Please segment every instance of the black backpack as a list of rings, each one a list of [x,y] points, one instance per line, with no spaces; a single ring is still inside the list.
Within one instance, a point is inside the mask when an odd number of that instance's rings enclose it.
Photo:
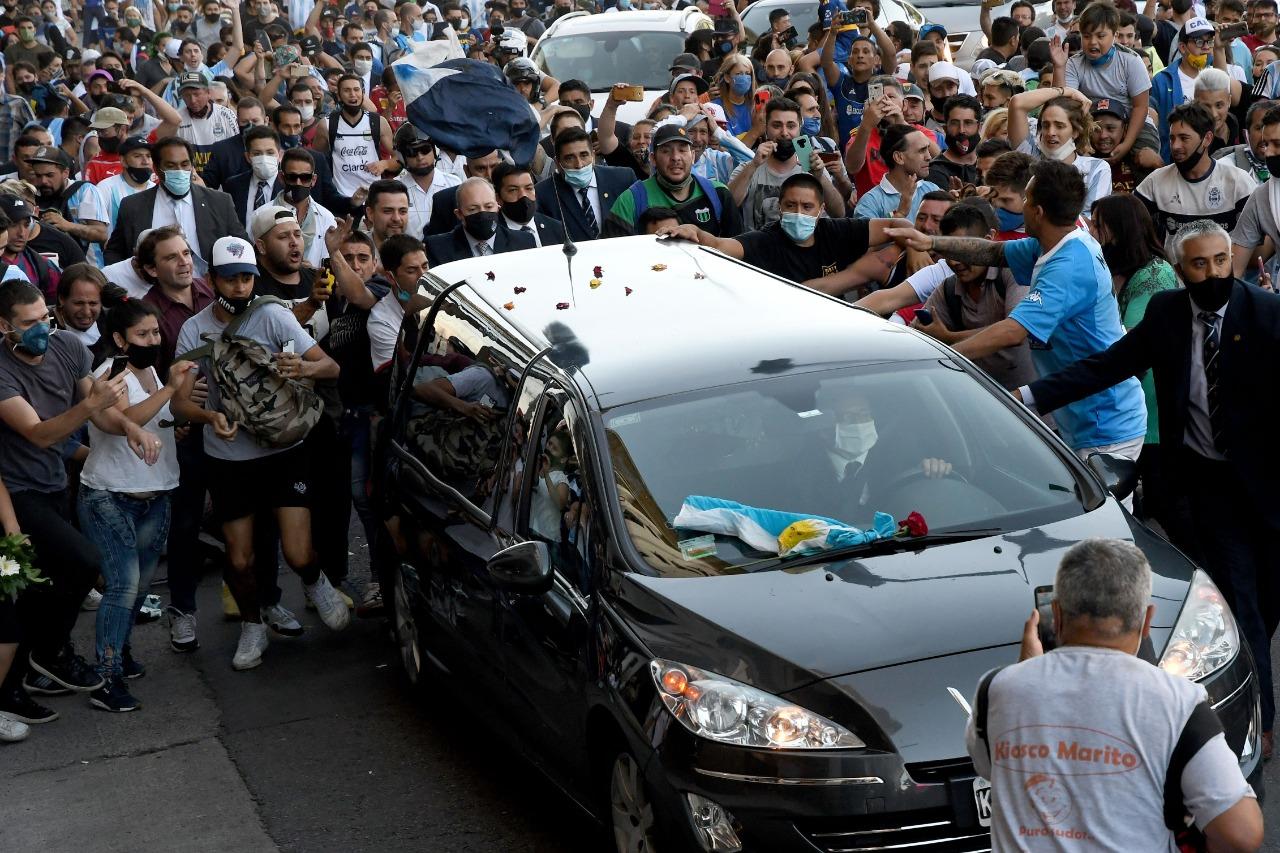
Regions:
[[[370,116],[370,131],[372,143],[379,157],[382,157],[388,153],[383,151],[380,143],[382,122],[386,120],[378,113],[365,111],[365,115]],[[336,109],[328,116],[327,133],[329,145],[328,154],[332,156],[337,138],[340,118],[342,114],[340,109]]]

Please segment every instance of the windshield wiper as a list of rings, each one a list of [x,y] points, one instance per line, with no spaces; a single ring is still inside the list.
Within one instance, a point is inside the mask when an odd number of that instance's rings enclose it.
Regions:
[[[857,556],[870,556],[908,551],[921,550],[935,544],[949,544],[983,538],[1004,533],[1003,528],[993,527],[938,531],[921,536],[880,539],[845,548],[822,551],[780,559],[774,566],[788,568],[820,562],[829,562]]]

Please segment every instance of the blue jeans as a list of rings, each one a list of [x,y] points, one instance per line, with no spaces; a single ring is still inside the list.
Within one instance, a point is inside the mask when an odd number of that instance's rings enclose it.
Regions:
[[[92,489],[81,486],[78,507],[82,531],[102,552],[101,570],[106,584],[96,623],[96,669],[103,677],[119,677],[122,673],[121,651],[128,645],[136,613],[144,598],[163,551],[170,524],[170,498],[167,492],[148,499],[139,499],[120,493]]]

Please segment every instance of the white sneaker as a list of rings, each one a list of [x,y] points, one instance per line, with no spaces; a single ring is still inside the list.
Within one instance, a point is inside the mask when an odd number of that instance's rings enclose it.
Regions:
[[[318,614],[325,625],[335,631],[343,630],[349,623],[350,617],[347,605],[337,590],[333,588],[327,577],[322,574],[315,584],[303,586],[307,597],[315,606]]]
[[[239,642],[232,663],[234,670],[246,670],[256,667],[261,664],[263,653],[269,645],[267,626],[262,623],[243,622]]]
[[[185,613],[171,605],[166,610],[169,622],[171,647],[175,652],[184,653],[193,651],[200,646],[196,634],[197,618],[195,613]]]
[[[26,739],[30,730],[28,725],[20,721],[12,719],[0,712],[0,742],[14,743]]]
[[[262,620],[275,632],[284,636],[293,637],[301,636],[304,632],[304,628],[293,613],[282,605],[278,603],[272,606],[262,607],[261,612]]]
[[[81,610],[86,611],[96,611],[99,607],[103,598],[102,594],[95,589],[91,589],[81,604]]]

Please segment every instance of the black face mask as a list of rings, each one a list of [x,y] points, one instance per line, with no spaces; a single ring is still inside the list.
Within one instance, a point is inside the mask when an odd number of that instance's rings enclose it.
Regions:
[[[1275,156],[1270,156],[1265,159],[1267,169],[1270,175],[1280,178],[1280,155],[1273,155]]]
[[[479,241],[487,240],[493,236],[496,230],[498,221],[498,213],[491,211],[480,211],[467,215],[464,219],[464,228],[473,238]]]
[[[313,188],[309,186],[289,186],[285,191],[284,195],[289,202],[296,205],[306,200],[310,197]]]
[[[152,367],[157,363],[161,348],[160,344],[143,346],[139,345],[130,345],[126,355],[131,366],[137,369],[142,370]]]
[[[533,218],[535,210],[534,200],[524,196],[512,201],[503,201],[502,210],[506,217],[515,222],[524,223],[530,222]]]
[[[223,308],[229,315],[236,316],[244,312],[252,301],[253,297],[232,298],[226,297],[220,294],[216,294],[215,298],[215,302]]]
[[[406,170],[412,175],[416,177],[425,177],[431,174],[435,168],[434,162],[431,166],[426,166],[406,167]]]
[[[1202,159],[1206,156],[1205,144],[1205,139],[1202,139],[1196,151],[1191,154],[1185,161],[1179,162],[1175,161],[1175,165],[1180,174],[1185,178],[1198,167]]]
[[[130,179],[135,183],[143,183],[148,182],[153,172],[151,169],[144,167],[126,167],[126,171]]]
[[[794,141],[790,139],[784,139],[776,142],[776,146],[772,156],[779,161],[785,161],[791,158],[795,153],[795,148]]]
[[[956,135],[946,134],[945,139],[948,149],[958,156],[965,156],[972,152],[977,146],[980,141],[980,134]]]
[[[302,143],[302,139],[301,134],[292,134],[288,135],[280,135],[282,149],[287,150],[300,147]]]
[[[575,110],[582,117],[584,124],[589,122],[591,117],[591,108],[590,104],[578,104],[576,105],[572,105]]]
[[[117,153],[122,141],[119,137],[105,137],[99,136],[99,145],[104,152],[113,154]]]
[[[1231,275],[1222,277],[1209,277],[1200,282],[1192,282],[1184,280],[1185,286],[1192,301],[1197,308],[1203,311],[1215,312],[1222,308],[1228,301],[1234,284],[1234,279]]]

